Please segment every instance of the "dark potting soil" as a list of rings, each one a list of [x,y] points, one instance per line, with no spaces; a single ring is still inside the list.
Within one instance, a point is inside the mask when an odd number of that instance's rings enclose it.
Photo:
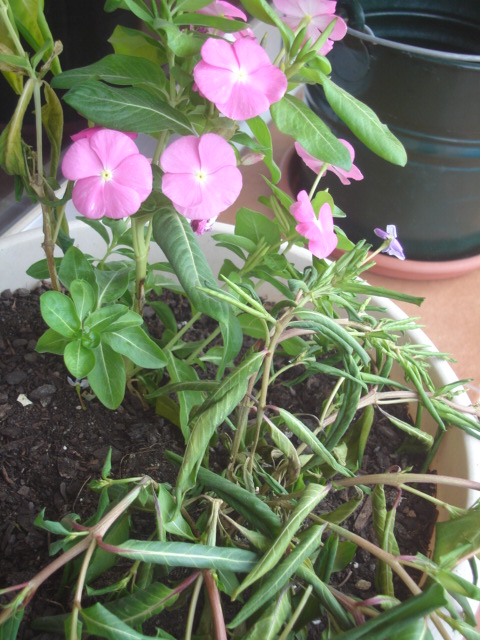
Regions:
[[[0,588],[26,581],[48,563],[49,533],[34,526],[35,517],[45,507],[45,519],[57,521],[66,514],[77,513],[84,519],[95,512],[98,497],[87,488],[89,480],[98,478],[110,447],[112,451],[112,475],[117,478],[150,475],[155,481],[175,484],[177,470],[164,457],[165,449],[183,454],[184,444],[180,430],[142,405],[138,398],[128,394],[120,409],[108,411],[95,399],[85,402],[86,409],[82,408],[75,388],[71,386],[61,358],[50,354],[37,354],[34,350],[37,339],[46,328],[39,314],[39,295],[45,290],[41,287],[34,291],[2,292],[0,299]],[[426,553],[436,513],[430,504],[406,493],[397,512],[396,535],[402,554]],[[417,468],[422,462],[399,452],[402,441],[401,432],[392,428],[385,417],[377,413],[364,460],[363,473],[383,472],[394,465]],[[278,406],[318,416],[322,401],[332,386],[330,382],[316,376],[292,390],[281,385],[277,386],[270,400]],[[23,640],[51,638],[55,636],[30,631],[28,622],[38,616],[54,615],[68,611],[69,602],[66,596],[58,597],[59,576],[51,579],[39,591],[28,608],[19,638]],[[359,549],[349,568],[336,576],[346,592],[364,599],[373,594],[375,563],[368,554]],[[374,541],[370,503],[366,499],[345,524],[360,535]],[[185,615],[174,610],[163,614],[157,624],[178,638],[183,638]],[[178,320],[188,319],[189,307],[185,301],[176,299],[173,303]],[[312,639],[320,637],[319,626],[312,626],[308,637]],[[347,501],[352,494],[346,489],[339,498]],[[161,330],[152,326],[152,335]],[[216,464],[212,453],[211,464]]]

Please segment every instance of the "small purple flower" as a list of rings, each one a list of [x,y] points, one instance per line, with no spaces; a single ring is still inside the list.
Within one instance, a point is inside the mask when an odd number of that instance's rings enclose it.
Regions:
[[[374,229],[374,233],[385,241],[389,241],[389,244],[385,246],[381,251],[395,257],[401,260],[405,260],[405,257],[403,249],[400,243],[397,239],[397,233],[395,225],[387,225],[385,232],[383,229],[377,228]]]

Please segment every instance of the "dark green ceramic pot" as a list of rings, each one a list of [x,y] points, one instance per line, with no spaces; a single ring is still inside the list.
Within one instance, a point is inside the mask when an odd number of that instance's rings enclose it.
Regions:
[[[335,44],[329,57],[333,69],[332,80],[370,106],[404,144],[408,157],[407,167],[401,168],[381,160],[355,139],[330,109],[319,86],[307,87],[306,101],[327,123],[338,137],[348,139],[356,149],[356,162],[366,179],[344,188],[334,176],[322,180],[322,186],[330,188],[336,202],[348,215],[341,223],[352,240],[366,239],[374,242],[373,228],[395,224],[408,258],[418,260],[451,260],[480,254],[480,0],[345,0],[337,5],[338,10],[346,12],[350,29],[344,40]],[[305,188],[313,181],[311,171],[298,162],[290,171],[294,189]]]

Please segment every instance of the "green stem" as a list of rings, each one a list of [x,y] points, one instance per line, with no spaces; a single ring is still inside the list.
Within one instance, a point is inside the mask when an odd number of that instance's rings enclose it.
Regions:
[[[221,330],[218,326],[201,345],[194,350],[186,360],[186,364],[190,364],[194,361],[198,354],[205,350],[206,346],[211,342],[219,335]]]
[[[161,156],[166,146],[168,140],[170,136],[170,131],[166,130],[161,132],[159,136],[154,154],[152,161],[152,164],[158,165]]]
[[[191,640],[192,636],[193,626],[196,609],[200,592],[203,582],[203,578],[202,574],[199,574],[193,591],[188,614],[185,633],[185,640]]]
[[[132,239],[134,251],[136,267],[136,279],[135,292],[134,309],[138,314],[142,315],[145,302],[145,282],[147,270],[148,257],[151,233],[151,217],[147,223],[147,232],[145,235],[145,216],[138,219],[132,218]]]
[[[75,593],[72,610],[72,619],[70,631],[70,636],[69,640],[78,640],[77,628],[79,611],[81,610],[81,598],[84,584],[86,580],[86,576],[90,561],[96,548],[96,543],[95,539],[92,539],[83,559],[80,570],[75,591]]]
[[[192,317],[172,338],[164,348],[166,350],[171,350],[172,348],[188,330],[190,330],[195,323],[201,318],[202,314],[201,312],[196,312]]]
[[[326,163],[324,163],[315,179],[315,180],[310,190],[309,195],[309,199],[312,200],[320,180],[326,172],[327,169],[329,165]]]

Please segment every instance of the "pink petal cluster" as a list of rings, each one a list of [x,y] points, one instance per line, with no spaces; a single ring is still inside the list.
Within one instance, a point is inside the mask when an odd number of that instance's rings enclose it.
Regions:
[[[72,196],[73,204],[80,213],[86,217],[96,219],[104,216],[115,219],[122,218],[132,215],[138,211],[142,203],[152,191],[152,168],[149,160],[140,153],[130,134],[108,129],[97,128],[94,132],[87,130],[78,134],[80,136],[67,151],[62,162],[62,171],[65,178],[75,181]]]
[[[342,139],[338,139],[348,150],[353,164],[349,170],[345,170],[330,164],[327,169],[335,174],[344,185],[349,185],[351,180],[362,180],[364,176],[358,168],[353,162],[355,155],[354,149],[350,143]],[[295,142],[295,148],[298,154],[309,168],[317,174],[321,171],[325,163],[310,154],[297,142]]]
[[[208,5],[198,10],[198,13],[231,19],[239,19],[246,22],[247,18],[246,14],[232,4],[223,0],[215,0]]]
[[[290,208],[290,212],[299,224],[295,227],[297,232],[309,240],[308,247],[309,251],[318,258],[324,258],[331,254],[337,245],[338,240],[334,230],[332,211],[328,203],[323,204],[319,212],[318,218],[316,216],[306,190],[302,190],[297,196],[297,201]]]
[[[77,133],[70,136],[72,141],[74,142],[83,138],[89,138],[97,132],[106,129],[101,126],[94,126],[90,127],[84,129]],[[123,132],[134,141],[138,136],[138,134],[134,132]]]
[[[316,41],[332,21],[336,19],[335,25],[326,43],[319,52],[325,56],[332,49],[334,41],[341,40],[345,35],[347,30],[347,26],[344,20],[335,14],[336,4],[336,0],[274,0],[274,4],[279,11],[283,13],[282,20],[295,31],[301,25],[307,25],[306,34],[306,39],[311,39],[312,43]]]
[[[177,139],[166,148],[161,157],[160,162],[164,175],[162,179],[162,191],[172,202],[177,212],[191,220],[208,220],[215,217],[230,206],[237,199],[242,187],[242,175],[237,167],[236,156],[231,146],[219,134],[207,133],[200,137],[188,136]]]
[[[288,82],[285,74],[271,63],[267,53],[255,39],[244,37],[231,43],[221,39],[209,38],[202,47],[201,52],[202,60],[194,67],[194,78],[196,86],[201,94],[213,103],[222,114],[235,120],[245,120],[261,114],[268,110],[270,105],[280,100],[286,91]]]

